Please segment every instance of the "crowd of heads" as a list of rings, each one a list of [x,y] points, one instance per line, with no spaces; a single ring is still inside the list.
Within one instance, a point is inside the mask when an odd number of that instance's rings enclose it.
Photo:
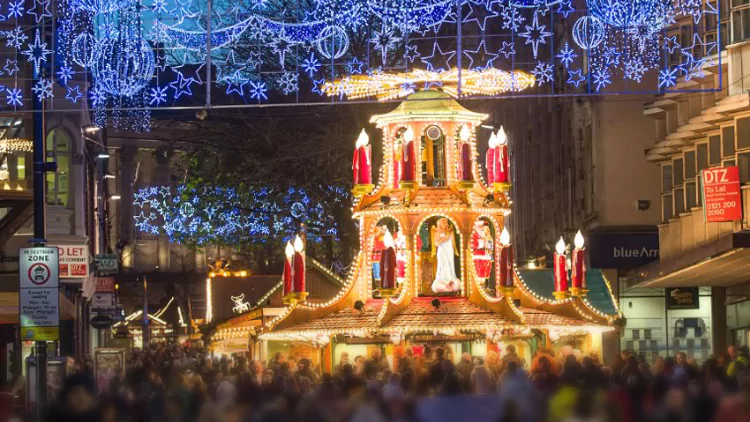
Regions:
[[[349,421],[362,422],[433,420],[430,411],[449,403],[455,412],[487,414],[491,421],[545,421],[549,422],[606,421],[725,422],[750,421],[750,355],[746,346],[728,349],[726,353],[697,362],[683,352],[648,362],[645,357],[626,350],[607,366],[595,355],[584,355],[567,346],[557,352],[540,348],[527,363],[512,344],[478,358],[468,353],[459,354],[453,347],[428,347],[415,354],[411,348],[396,347],[390,359],[385,357],[380,347],[370,347],[367,354],[351,356],[345,351],[338,354],[331,372],[325,372],[308,357],[298,354],[275,353],[268,361],[250,360],[243,356],[210,357],[204,350],[177,345],[153,344],[143,350],[135,351],[128,358],[126,370],[117,372],[105,386],[97,386],[93,379],[90,365],[77,365],[75,374],[69,376],[47,412],[49,421],[154,422]]]

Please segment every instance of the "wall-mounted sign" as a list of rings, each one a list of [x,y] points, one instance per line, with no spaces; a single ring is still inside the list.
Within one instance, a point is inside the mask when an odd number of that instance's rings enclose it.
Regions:
[[[96,269],[100,275],[116,274],[119,269],[119,262],[117,254],[101,254],[95,256],[95,263]]]
[[[704,214],[706,222],[715,222],[738,221],[742,219],[742,207],[740,189],[739,171],[738,167],[724,167],[718,168],[706,169],[702,171],[703,185],[703,194]]]
[[[591,232],[586,240],[590,267],[604,269],[628,269],[642,266],[659,259],[659,239],[658,232],[655,228],[654,231],[642,232]]]
[[[95,293],[91,298],[90,305],[92,310],[99,311],[109,311],[115,309],[116,307],[114,295],[113,293]]]
[[[59,269],[61,278],[86,278],[89,273],[89,255],[88,246],[84,245],[62,245],[57,246],[59,253]]]
[[[667,309],[671,310],[688,309],[700,309],[699,296],[699,288],[695,287],[682,287],[680,288],[666,288],[665,290]]]
[[[96,293],[115,293],[115,281],[114,277],[96,277],[95,282],[96,289]]]

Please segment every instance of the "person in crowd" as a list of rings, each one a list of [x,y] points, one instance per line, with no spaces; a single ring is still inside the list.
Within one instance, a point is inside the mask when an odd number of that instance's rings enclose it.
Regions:
[[[445,379],[445,373],[443,363],[445,360],[445,349],[439,346],[435,351],[435,357],[434,361],[430,364],[428,374],[428,379],[430,385],[432,389],[439,388]]]
[[[506,348],[500,364],[500,371],[504,372],[509,362],[513,361],[517,363],[517,368],[524,368],[525,364],[524,359],[519,356],[514,345],[509,344]]]
[[[474,367],[470,353],[462,353],[460,360],[456,365],[456,369],[461,378],[462,383],[462,387],[464,391],[471,391],[471,387],[472,383],[471,377]]]
[[[727,375],[731,377],[735,377],[739,373],[742,368],[746,368],[750,367],[750,351],[746,345],[738,347],[736,357],[729,364],[727,371]]]
[[[97,410],[96,388],[93,380],[88,374],[81,372],[68,377],[64,382],[62,390],[48,412],[47,420],[57,422],[98,422],[101,416]]]

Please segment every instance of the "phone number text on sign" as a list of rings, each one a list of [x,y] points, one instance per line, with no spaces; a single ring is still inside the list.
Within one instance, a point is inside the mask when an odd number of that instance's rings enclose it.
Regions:
[[[740,192],[739,171],[737,167],[727,167],[723,168],[706,169],[702,171],[704,189],[703,187],[704,210],[706,222],[715,222],[738,221],[742,219],[742,208]]]

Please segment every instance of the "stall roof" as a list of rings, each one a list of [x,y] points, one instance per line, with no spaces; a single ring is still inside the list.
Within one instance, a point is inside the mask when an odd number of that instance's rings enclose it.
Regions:
[[[615,299],[612,295],[610,287],[602,272],[597,269],[590,269],[586,271],[586,284],[589,291],[587,297],[588,302],[597,310],[607,315],[618,315]],[[518,270],[518,274],[532,291],[546,299],[554,300],[553,292],[554,290],[554,273],[552,269],[539,269],[535,270]]]

